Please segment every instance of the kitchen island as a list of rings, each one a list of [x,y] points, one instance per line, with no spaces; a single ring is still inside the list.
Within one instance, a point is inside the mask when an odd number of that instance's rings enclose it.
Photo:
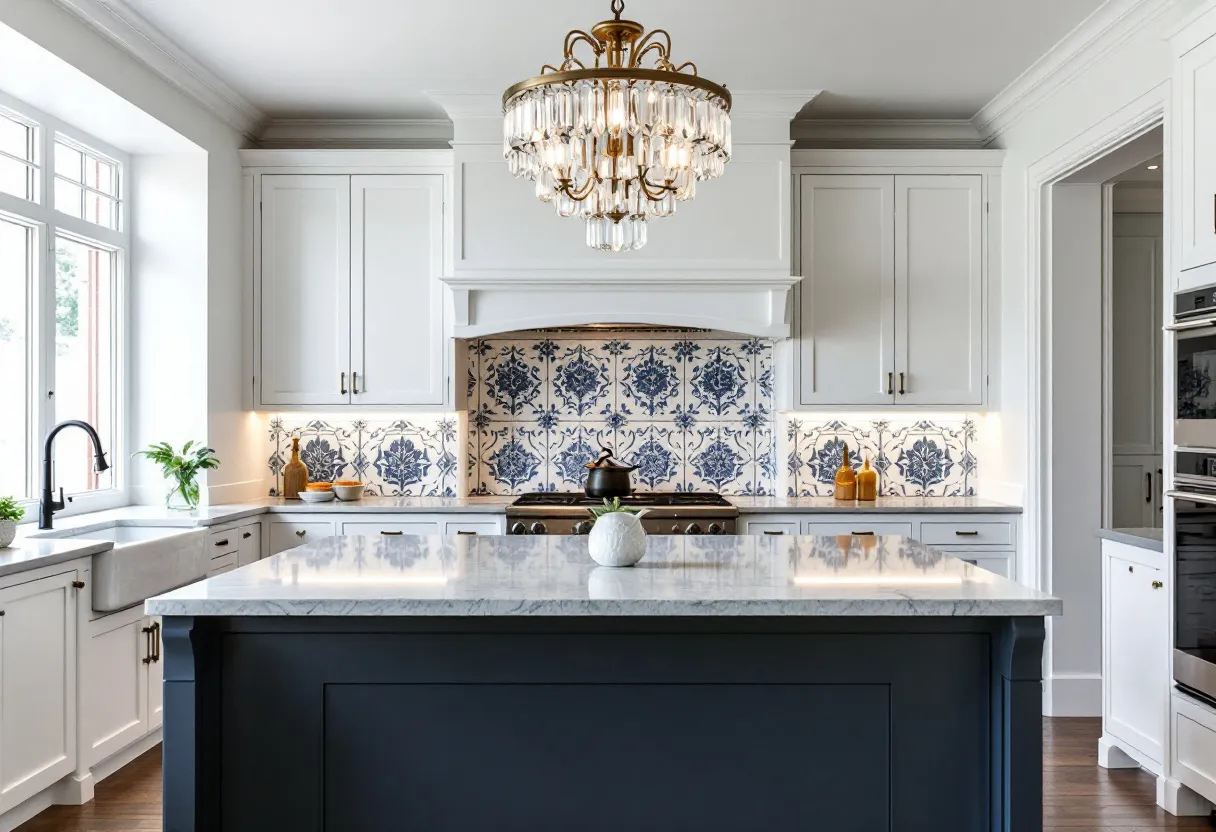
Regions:
[[[915,542],[893,537],[651,536],[645,560],[629,570],[595,567],[582,536],[415,537],[329,537],[146,602],[147,613],[164,616],[165,700],[165,830],[378,829],[473,830],[766,830],[771,829],[1036,830],[1041,828],[1040,667],[1044,617],[1061,613],[1061,602]]]

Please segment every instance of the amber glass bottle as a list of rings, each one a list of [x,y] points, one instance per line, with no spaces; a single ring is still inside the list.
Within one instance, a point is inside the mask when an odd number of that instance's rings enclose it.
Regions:
[[[847,443],[845,443],[843,451],[842,464],[836,473],[834,484],[834,499],[841,501],[851,501],[856,499],[857,493],[857,477],[850,464],[850,458]]]
[[[867,454],[862,469],[856,473],[856,492],[858,501],[875,501],[877,490],[877,472],[871,468],[869,458]]]

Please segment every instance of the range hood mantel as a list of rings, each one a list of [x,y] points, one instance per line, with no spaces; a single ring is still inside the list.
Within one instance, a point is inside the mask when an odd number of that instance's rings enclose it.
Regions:
[[[789,337],[789,293],[799,278],[764,274],[747,276],[691,275],[686,277],[624,272],[610,276],[552,275],[525,278],[473,276],[443,277],[453,292],[456,337],[480,337],[510,331],[598,324],[643,324],[727,331],[773,339]]]

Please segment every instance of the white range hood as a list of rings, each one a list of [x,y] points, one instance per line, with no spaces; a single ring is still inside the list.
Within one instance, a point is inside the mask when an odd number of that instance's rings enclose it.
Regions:
[[[723,176],[700,187],[694,200],[680,204],[675,216],[652,220],[647,246],[640,251],[602,252],[586,247],[582,220],[557,217],[551,206],[536,200],[530,182],[511,178],[502,157],[501,99],[499,94],[429,93],[452,118],[455,163],[454,204],[449,211],[456,243],[454,261],[443,279],[453,292],[456,337],[478,337],[507,331],[597,323],[653,324],[717,329],[771,338],[789,337],[790,291],[799,278],[791,276],[790,237],[790,120],[818,91],[770,93],[733,92],[732,126],[734,155]]]

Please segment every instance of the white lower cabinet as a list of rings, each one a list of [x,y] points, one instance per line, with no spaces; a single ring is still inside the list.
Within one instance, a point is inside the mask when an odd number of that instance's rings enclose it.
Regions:
[[[804,521],[801,525],[801,534],[819,536],[853,535],[858,536],[880,535],[914,538],[912,522],[891,522],[877,521],[872,517],[859,516],[855,519],[851,518],[827,522],[818,520]]]
[[[82,697],[83,727],[87,737],[88,765],[94,765],[145,736],[160,726],[163,696],[161,685],[163,674],[160,664],[160,619],[143,615],[141,605],[88,622],[88,637],[82,682],[87,695]]]
[[[753,520],[746,517],[740,517],[739,521],[743,534],[752,535],[799,535],[799,524],[797,520],[778,521],[768,520]]]
[[[1166,719],[1170,686],[1168,644],[1169,622],[1164,557],[1161,553],[1103,539],[1102,543],[1103,635],[1103,747],[1115,746],[1142,766],[1160,774],[1163,768]]]
[[[363,520],[354,522],[342,522],[341,527],[341,535],[371,535],[392,536],[415,535],[430,536],[439,534],[439,523],[423,521],[396,522],[390,521],[370,521]]]
[[[270,547],[269,554],[273,555],[286,550],[331,536],[335,533],[335,523],[328,520],[319,520],[308,522],[287,521],[271,520],[270,525]]]
[[[77,569],[41,577],[36,572],[16,576],[0,586],[0,813],[5,812],[74,771],[77,761],[77,646],[78,590],[72,584],[79,580]]]
[[[1012,578],[1011,568],[1012,564],[1012,557],[1007,554],[993,554],[986,552],[958,551],[951,551],[950,554],[960,559],[1006,578]]]

